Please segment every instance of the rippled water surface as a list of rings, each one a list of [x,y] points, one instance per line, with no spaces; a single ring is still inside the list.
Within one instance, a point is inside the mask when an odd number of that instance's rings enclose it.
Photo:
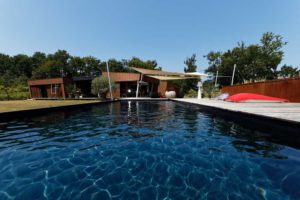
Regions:
[[[254,129],[250,129],[232,122],[202,111],[196,107],[166,101],[164,102],[120,102],[112,104],[100,105],[68,112],[59,112],[35,118],[0,123],[0,199],[152,199],[300,199],[300,150],[284,145],[279,137],[274,138],[270,132],[260,132]]]

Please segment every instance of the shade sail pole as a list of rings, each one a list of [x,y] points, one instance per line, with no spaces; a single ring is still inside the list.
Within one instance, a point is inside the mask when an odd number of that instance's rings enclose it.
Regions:
[[[136,97],[137,98],[138,98],[140,86],[140,82],[143,80],[143,75],[141,72],[140,79],[137,83]]]
[[[215,87],[217,87],[217,83],[218,75],[218,71],[217,71],[215,79]]]
[[[106,63],[107,71],[107,73],[108,77],[109,85],[110,97],[112,101],[113,99],[111,86],[111,82],[109,70],[108,60]]]
[[[138,98],[139,88],[139,81],[137,81],[137,85],[136,94],[136,98]]]
[[[201,78],[198,82],[197,87],[198,85],[198,92],[197,99],[202,99],[202,94],[201,89],[202,85]]]
[[[232,86],[234,82],[234,78],[236,69],[236,64],[234,64],[233,72],[232,77],[231,84]]]

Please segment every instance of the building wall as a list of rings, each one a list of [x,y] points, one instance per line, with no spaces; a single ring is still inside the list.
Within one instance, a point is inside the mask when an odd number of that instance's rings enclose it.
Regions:
[[[113,92],[113,97],[115,98],[119,98],[120,96],[120,83],[116,83],[116,88]],[[109,97],[109,94],[108,95]]]
[[[290,100],[292,102],[300,102],[300,78],[292,78],[288,79],[282,79],[270,81],[251,83],[238,85],[228,86],[222,88],[222,92],[224,93],[226,92],[232,95],[239,93],[254,93],[259,94],[276,97],[283,98]]]
[[[159,85],[158,86],[158,92],[161,97],[164,97],[165,95],[165,93],[167,89],[167,84],[168,86],[167,81],[160,81]]]
[[[51,85],[42,85],[30,86],[31,98],[63,98],[63,91],[62,84],[56,84],[60,86],[59,87],[56,91],[54,90],[51,91]],[[54,87],[54,84],[53,85]]]
[[[51,79],[31,80],[28,81],[28,86],[29,86],[31,98],[65,98],[65,82],[68,82],[68,80],[64,78],[53,78]],[[55,86],[53,85],[58,85],[59,87],[56,91],[56,93],[54,92],[55,90],[52,90],[51,92],[51,84],[53,88]]]

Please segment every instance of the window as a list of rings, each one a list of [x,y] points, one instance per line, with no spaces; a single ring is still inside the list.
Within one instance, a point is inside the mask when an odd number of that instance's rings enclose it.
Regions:
[[[57,94],[57,92],[60,86],[59,84],[51,84],[51,94]]]

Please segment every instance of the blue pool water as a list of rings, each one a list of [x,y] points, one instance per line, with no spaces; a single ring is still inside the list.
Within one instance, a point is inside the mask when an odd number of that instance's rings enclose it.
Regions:
[[[212,114],[203,112],[197,107],[179,104],[173,102],[165,101],[163,102],[119,102],[112,104],[99,105],[67,112],[59,112],[29,119],[0,123],[0,199],[151,199],[300,199],[300,150],[294,147],[282,143],[279,137],[274,138],[270,132],[261,132],[218,117]]]

